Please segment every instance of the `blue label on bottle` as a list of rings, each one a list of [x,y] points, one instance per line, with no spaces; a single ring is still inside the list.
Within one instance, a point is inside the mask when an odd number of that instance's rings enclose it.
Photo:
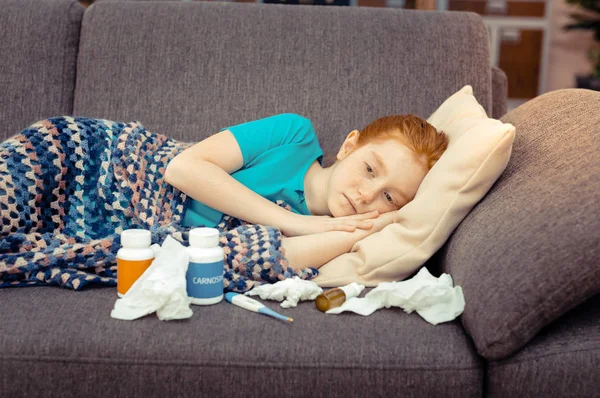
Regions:
[[[223,280],[224,266],[223,259],[212,263],[199,263],[189,262],[189,264],[186,276],[187,282],[187,293],[189,297],[196,298],[200,298],[204,299],[217,297],[223,294],[224,286]]]

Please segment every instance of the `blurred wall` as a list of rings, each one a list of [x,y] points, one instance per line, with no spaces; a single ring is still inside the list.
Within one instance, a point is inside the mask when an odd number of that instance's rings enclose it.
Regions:
[[[549,63],[546,81],[546,91],[551,91],[564,88],[575,87],[575,75],[580,74],[585,75],[591,73],[591,67],[587,57],[588,50],[593,43],[592,31],[582,31],[578,30],[566,31],[562,27],[571,21],[568,15],[578,8],[568,4],[563,0],[552,0],[552,22],[551,47],[549,55]]]

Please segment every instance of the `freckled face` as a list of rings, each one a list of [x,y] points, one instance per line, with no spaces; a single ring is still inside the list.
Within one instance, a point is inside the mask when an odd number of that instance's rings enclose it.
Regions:
[[[335,217],[344,216],[376,210],[383,213],[399,209],[413,199],[427,171],[424,161],[418,160],[410,149],[395,139],[390,139],[380,142],[372,142],[349,152],[342,146],[338,155],[338,163],[329,180],[327,203],[331,214]],[[350,134],[345,143],[351,138]],[[351,150],[355,145],[350,145]]]

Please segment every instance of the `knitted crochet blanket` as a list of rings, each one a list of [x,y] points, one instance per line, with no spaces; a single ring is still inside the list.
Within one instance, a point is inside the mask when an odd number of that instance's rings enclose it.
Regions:
[[[123,123],[106,120],[77,117],[55,117],[38,122],[0,144],[0,287],[40,285],[56,285],[79,290],[90,284],[116,286],[117,269],[116,254],[120,246],[120,232],[131,227],[151,230],[153,243],[161,244],[169,234],[187,246],[189,229],[180,225],[188,197],[164,181],[164,172],[169,161],[192,143],[181,142],[148,131],[139,122]],[[296,275],[307,280],[317,275],[317,270],[310,267],[298,273],[288,265],[281,247],[280,231],[273,227],[250,224],[226,215],[217,228],[221,231],[220,242],[225,252],[224,278],[226,290],[244,292],[259,284],[272,283]],[[278,202],[282,206],[290,209],[284,202]]]

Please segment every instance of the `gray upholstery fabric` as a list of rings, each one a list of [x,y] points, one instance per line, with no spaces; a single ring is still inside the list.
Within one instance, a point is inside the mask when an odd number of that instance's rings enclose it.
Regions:
[[[432,326],[415,313],[407,314],[400,309],[382,309],[367,318],[356,314],[326,315],[316,309],[313,302],[300,302],[297,308],[283,309],[275,301],[264,301],[269,307],[294,318],[291,324],[233,306],[224,301],[214,306],[193,306],[194,314],[189,320],[161,322],[153,315],[134,321],[119,321],[109,317],[117,296],[115,288],[99,288],[78,292],[52,287],[33,287],[0,290],[3,313],[0,325],[0,384],[3,396],[41,396],[50,390],[60,397],[205,397],[228,396],[255,397],[388,397],[401,395],[407,397],[478,397],[482,395],[483,367],[459,321]]]
[[[516,125],[516,136],[511,159],[506,170],[486,196],[461,223],[444,247],[441,259],[444,272],[450,273],[463,290],[467,304],[461,318],[466,331],[471,335],[479,353],[490,360],[504,358],[525,345],[541,328],[587,299],[600,293],[600,203],[597,196],[600,191],[600,111],[600,93],[587,90],[568,89],[551,92],[536,98],[507,114],[502,120]]]
[[[598,386],[600,363],[600,296],[596,296],[578,307],[545,328],[520,351],[513,356],[501,361],[490,361],[487,367],[486,390],[488,397],[519,397],[523,398],[548,397],[600,397]]]
[[[496,67],[492,67],[492,90],[493,94],[492,101],[492,118],[499,119],[506,114],[507,110],[508,89],[508,85],[507,76],[504,71]]]
[[[197,141],[218,131],[223,127],[283,112],[299,113],[311,119],[325,153],[333,153],[351,130],[362,128],[379,116],[397,113],[415,113],[426,118],[449,96],[466,84],[473,85],[478,101],[491,111],[491,75],[489,60],[487,30],[481,18],[474,13],[434,12],[364,7],[327,7],[215,2],[106,2],[96,3],[86,11],[83,22],[74,109],[76,115],[122,120],[139,120],[150,130],[188,141]]]
[[[17,133],[34,122],[47,117],[72,113],[76,61],[80,29],[84,8],[75,0],[2,0],[0,10],[0,142]]]

